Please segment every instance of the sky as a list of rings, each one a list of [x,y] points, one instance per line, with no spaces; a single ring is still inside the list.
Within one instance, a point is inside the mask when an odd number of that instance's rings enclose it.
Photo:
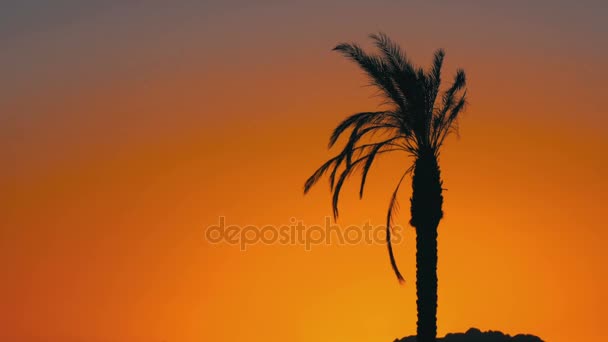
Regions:
[[[436,48],[446,49],[444,77],[447,81],[459,66],[468,73],[469,105],[460,122],[460,135],[449,138],[440,158],[445,191],[444,216],[439,228],[439,335],[476,328],[535,334],[548,341],[599,340],[608,337],[602,318],[608,305],[607,228],[603,215],[608,205],[608,117],[605,103],[608,51],[608,5],[602,1],[361,1],[220,1],[186,2],[136,1],[5,1],[0,12],[0,165],[0,209],[0,339],[14,341],[174,342],[214,341],[390,341],[416,332],[414,233],[408,223],[409,180],[400,193],[401,208],[396,221],[403,229],[395,254],[407,282],[400,286],[391,271],[385,245],[364,243],[315,245],[255,244],[243,251],[238,245],[210,243],[206,232],[223,218],[228,225],[282,226],[301,220],[307,226],[322,225],[331,213],[329,190],[323,182],[304,197],[303,181],[336,150],[327,151],[329,133],[347,114],[377,109],[379,101],[356,66],[330,50],[338,43],[355,41],[370,49],[368,34],[383,31],[399,42],[413,62],[427,67]],[[358,200],[356,184],[345,185],[338,226],[383,225],[391,191],[411,159],[398,155],[382,158],[370,173],[364,200]]]

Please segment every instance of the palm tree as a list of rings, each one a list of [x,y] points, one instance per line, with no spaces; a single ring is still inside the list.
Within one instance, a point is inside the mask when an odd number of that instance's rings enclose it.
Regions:
[[[328,172],[333,198],[332,203],[334,218],[337,219],[339,194],[346,179],[356,170],[362,173],[359,194],[362,198],[367,175],[377,155],[394,151],[403,151],[413,157],[413,164],[404,172],[396,186],[389,203],[386,224],[386,237],[391,266],[400,283],[404,280],[396,264],[391,243],[391,226],[399,188],[406,175],[412,172],[411,225],[415,228],[416,238],[417,338],[418,342],[434,342],[436,338],[437,288],[437,227],[443,215],[442,183],[438,161],[441,147],[449,133],[457,131],[457,121],[466,104],[466,80],[464,70],[458,69],[451,85],[443,91],[439,99],[444,51],[440,49],[435,52],[432,67],[427,70],[414,66],[398,46],[383,33],[369,35],[381,54],[369,55],[357,44],[342,43],[333,48],[355,62],[365,73],[384,99],[388,109],[380,111],[356,113],[348,117],[335,128],[329,142],[330,149],[346,131],[351,129],[346,144],[340,153],[323,164],[305,183],[304,192],[308,192],[317,181]]]

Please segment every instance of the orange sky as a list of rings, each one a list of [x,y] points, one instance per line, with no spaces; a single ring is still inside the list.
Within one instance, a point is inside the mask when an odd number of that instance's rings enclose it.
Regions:
[[[457,6],[391,1],[369,4],[363,1],[298,4],[268,1],[255,5],[237,1],[171,7],[155,2],[124,5],[112,2],[86,7],[61,1],[53,7],[11,4],[0,32],[8,46],[0,57],[0,150],[3,223],[0,229],[0,339],[14,341],[258,341],[387,341],[415,333],[414,240],[412,229],[405,229],[404,241],[396,247],[397,259],[408,283],[400,287],[391,271],[385,245],[317,246],[306,252],[303,246],[256,245],[243,252],[239,247],[205,242],[204,230],[224,216],[230,224],[281,225],[295,217],[310,225],[319,224],[331,213],[329,192],[323,183],[304,198],[301,188],[306,177],[331,154],[324,149],[331,129],[347,114],[377,108],[377,100],[356,67],[329,50],[339,41],[365,41],[367,34],[381,29],[400,42],[415,62],[427,65],[435,48],[446,48],[446,75],[463,66],[468,74],[471,105],[461,121],[461,136],[450,138],[441,158],[445,188],[445,217],[439,228],[439,335],[472,327],[537,334],[547,341],[601,340],[607,336],[601,319],[608,303],[605,243],[608,233],[602,216],[608,205],[608,149],[606,105],[607,7],[599,1],[578,5],[513,2],[510,7],[469,2]],[[382,159],[370,173],[365,199],[358,201],[356,184],[347,184],[342,200],[340,225],[383,224],[390,194],[408,160],[395,156]],[[397,223],[407,225],[409,185],[400,194],[402,206]]]

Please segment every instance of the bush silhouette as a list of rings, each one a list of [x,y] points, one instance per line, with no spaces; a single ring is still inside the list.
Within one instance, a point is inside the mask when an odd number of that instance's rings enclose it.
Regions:
[[[545,342],[537,336],[532,335],[520,334],[513,336],[497,331],[492,331],[482,332],[478,329],[472,328],[465,333],[448,333],[445,337],[436,339],[437,341],[446,342]],[[395,342],[417,342],[416,336],[410,336],[400,339],[396,339]]]

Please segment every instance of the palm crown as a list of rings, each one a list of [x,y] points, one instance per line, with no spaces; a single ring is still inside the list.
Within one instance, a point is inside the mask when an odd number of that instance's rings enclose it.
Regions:
[[[388,109],[381,111],[356,113],[348,117],[335,128],[330,138],[329,147],[332,147],[347,130],[351,130],[345,145],[340,153],[323,164],[305,183],[304,192],[307,193],[318,180],[328,172],[333,197],[332,204],[334,217],[338,218],[338,206],[339,194],[346,179],[357,170],[362,174],[359,194],[362,198],[367,175],[377,155],[394,151],[403,151],[418,159],[425,155],[431,155],[436,159],[447,135],[457,130],[457,121],[466,104],[466,80],[464,70],[458,69],[452,83],[440,96],[441,73],[445,52],[440,49],[435,52],[431,68],[427,70],[413,65],[398,46],[383,33],[369,35],[380,52],[378,56],[367,54],[361,47],[353,43],[338,44],[334,49],[355,62],[366,74],[384,99]],[[394,259],[390,237],[392,216],[399,187],[406,174],[412,170],[413,165],[406,170],[396,186],[389,204],[387,216],[387,242],[391,264],[399,280],[403,280]]]

